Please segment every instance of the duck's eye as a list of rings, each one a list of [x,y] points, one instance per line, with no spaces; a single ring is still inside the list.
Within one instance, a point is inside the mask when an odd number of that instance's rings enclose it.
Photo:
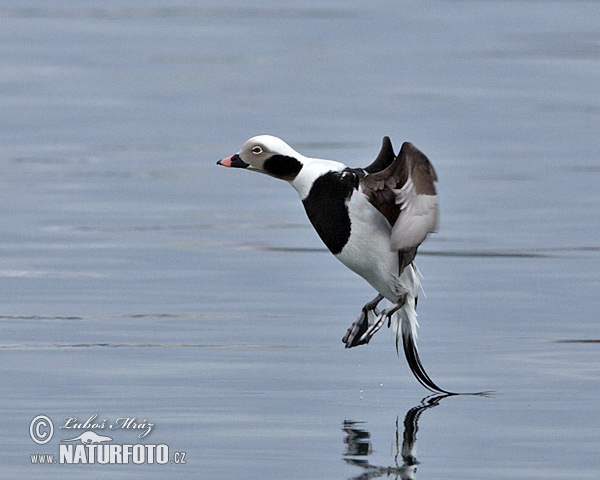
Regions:
[[[257,155],[262,153],[263,151],[261,147],[259,146],[254,146],[251,151],[252,151],[252,153]]]

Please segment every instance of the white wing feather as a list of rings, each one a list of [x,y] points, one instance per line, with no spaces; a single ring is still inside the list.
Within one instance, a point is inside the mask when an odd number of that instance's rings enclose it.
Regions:
[[[392,250],[406,250],[419,245],[423,242],[428,234],[437,231],[439,213],[437,195],[421,195],[417,194],[412,180],[409,175],[408,180],[402,188],[393,190],[396,195],[396,204],[401,205],[401,212],[393,227],[391,234],[391,246]]]

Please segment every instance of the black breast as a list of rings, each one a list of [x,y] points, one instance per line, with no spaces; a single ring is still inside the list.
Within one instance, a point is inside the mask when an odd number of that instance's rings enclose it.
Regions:
[[[348,212],[347,202],[358,185],[359,175],[354,171],[348,169],[342,172],[329,172],[316,179],[306,199],[302,201],[308,217],[321,239],[333,254],[339,254],[348,241],[351,231],[351,222]]]

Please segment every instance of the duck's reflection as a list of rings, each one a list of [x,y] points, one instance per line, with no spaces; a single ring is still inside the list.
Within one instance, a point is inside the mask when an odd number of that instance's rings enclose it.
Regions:
[[[415,480],[418,461],[415,454],[419,418],[425,410],[437,406],[442,399],[451,395],[443,394],[430,396],[423,399],[419,405],[410,409],[404,417],[402,442],[400,446],[399,423],[398,416],[396,420],[396,440],[394,460],[395,465],[386,467],[372,465],[367,458],[373,452],[369,432],[363,428],[365,422],[344,421],[343,430],[346,435],[344,441],[346,448],[343,459],[348,463],[362,468],[364,473],[352,478],[356,480],[364,480],[386,476],[389,476],[397,480]],[[402,464],[398,463],[401,456]]]

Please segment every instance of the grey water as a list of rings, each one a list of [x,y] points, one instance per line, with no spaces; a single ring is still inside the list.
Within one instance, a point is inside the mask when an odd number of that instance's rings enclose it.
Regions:
[[[401,479],[596,479],[600,470],[600,298],[600,3],[595,1],[259,1],[31,1],[3,1],[0,10],[0,478],[111,478]],[[340,338],[373,293],[369,286],[331,257],[309,225],[295,192],[284,181],[215,166],[216,160],[235,153],[248,137],[265,133],[279,136],[305,155],[340,160],[351,166],[365,166],[377,155],[383,135],[390,135],[396,149],[409,140],[426,153],[438,170],[441,228],[425,242],[417,258],[425,290],[419,301],[419,348],[427,372],[442,388],[463,392],[494,391],[488,396],[429,397],[395,351],[392,334],[385,328],[366,346],[345,350]],[[169,445],[167,464],[41,464],[38,455],[58,455],[63,441],[91,429],[116,444]],[[34,421],[40,414],[50,419],[54,431]]]

